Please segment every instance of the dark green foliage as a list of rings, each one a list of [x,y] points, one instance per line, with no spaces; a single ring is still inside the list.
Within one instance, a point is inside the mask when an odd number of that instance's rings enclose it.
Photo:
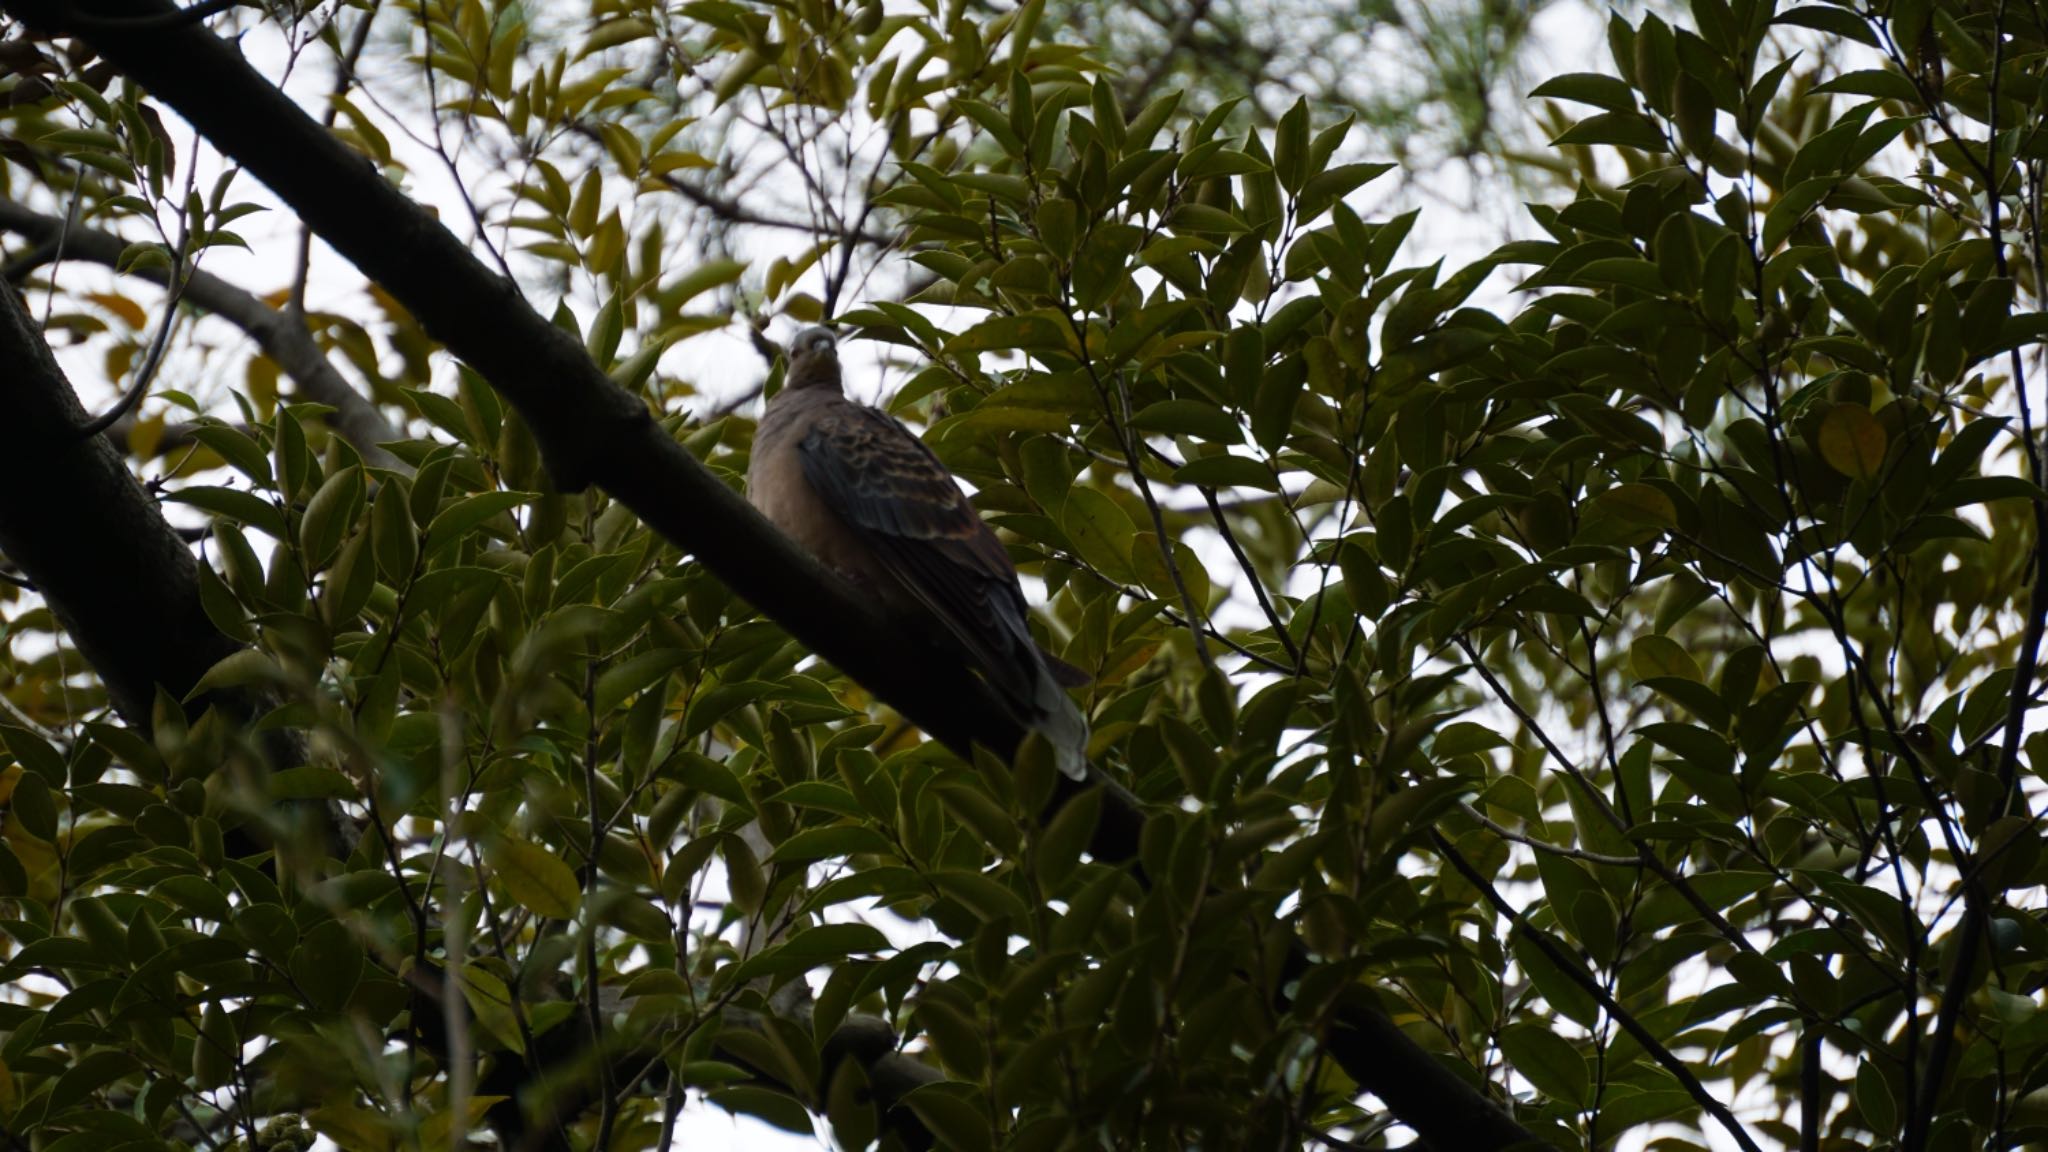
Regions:
[[[928,1130],[951,1148],[1384,1145],[1403,1114],[1354,1083],[1322,1046],[1342,1005],[1374,1004],[1550,1146],[1606,1149],[1625,1136],[1808,1148],[2011,1148],[2042,1139],[2040,772],[2043,501],[2028,380],[2040,378],[2043,27],[2032,7],[1952,0],[1863,8],[1699,0],[1684,20],[1612,18],[1609,66],[1542,83],[1569,192],[1531,207],[1536,233],[1461,269],[1414,250],[1415,215],[1362,218],[1352,195],[1390,171],[1345,146],[1352,121],[1304,99],[1265,124],[1230,102],[1126,90],[1103,58],[1055,33],[1036,2],[998,14],[801,3],[597,6],[578,29],[528,30],[516,6],[457,2],[404,12],[436,73],[438,110],[525,157],[486,215],[600,366],[650,403],[691,452],[737,484],[752,432],[744,409],[694,416],[668,350],[748,312],[834,320],[897,366],[888,407],[921,429],[1046,594],[1045,644],[1086,671],[1097,764],[1148,805],[1130,862],[1090,856],[1102,794],[1042,813],[1056,780],[1044,747],[967,762],[927,741],[603,494],[555,491],[524,420],[380,293],[374,314],[303,317],[414,434],[373,455],[254,359],[228,413],[181,391],[156,398],[203,413],[162,467],[164,499],[209,526],[197,594],[217,630],[245,646],[148,718],[119,722],[47,609],[10,588],[0,880],[11,1004],[0,1009],[0,1125],[25,1148],[299,1141],[305,1123],[348,1148],[441,1148],[472,1129],[552,1131],[567,1147],[648,1148],[684,1091],[803,1134],[820,1115],[848,1148]],[[175,280],[253,206],[178,188],[176,151],[146,96],[30,41],[2,122],[38,164],[8,173],[19,200],[77,189],[105,224],[178,217],[118,263]],[[874,154],[803,170],[858,182],[851,210],[815,188],[803,244],[768,264],[668,259],[678,192],[731,227],[789,228],[687,182],[761,110],[768,131],[864,116]],[[139,304],[46,279],[58,333],[99,341],[116,380],[145,349]],[[397,175],[388,135],[342,87],[335,129]],[[914,295],[862,287],[872,234],[907,254]],[[310,800],[360,834],[326,842],[300,820]],[[153,403],[127,443],[151,459],[167,422]],[[195,702],[232,689],[267,702],[246,719]],[[911,1080],[887,1064],[891,1028],[916,1041]],[[901,917],[934,937],[904,948]]]

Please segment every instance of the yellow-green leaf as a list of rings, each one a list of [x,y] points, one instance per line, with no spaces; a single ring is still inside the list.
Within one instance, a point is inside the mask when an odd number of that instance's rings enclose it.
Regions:
[[[1603,492],[1595,499],[1600,511],[1633,525],[1649,528],[1668,529],[1677,526],[1676,509],[1669,495],[1650,484],[1631,482]]]
[[[1704,677],[1696,661],[1679,643],[1664,635],[1650,634],[1638,638],[1630,647],[1630,661],[1632,670],[1638,680],[1647,680],[1659,677],[1675,677],[1699,683],[1704,683]]]
[[[1869,481],[1876,476],[1884,458],[1888,438],[1885,429],[1865,406],[1851,402],[1836,404],[1823,419],[1819,433],[1819,444],[1822,455],[1829,465],[1846,476]]]
[[[539,845],[512,839],[500,839],[487,854],[488,860],[515,900],[536,914],[555,919],[569,919],[575,917],[580,901],[580,890],[574,873],[564,862]]]
[[[1089,487],[1076,487],[1069,492],[1062,516],[1062,526],[1081,559],[1115,581],[1128,581],[1132,574],[1130,557],[1136,530],[1129,517],[1113,499],[1100,491]]]

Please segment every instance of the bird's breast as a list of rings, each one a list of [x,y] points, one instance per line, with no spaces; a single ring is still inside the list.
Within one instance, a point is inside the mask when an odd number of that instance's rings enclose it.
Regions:
[[[870,549],[849,526],[834,513],[806,479],[799,451],[801,439],[791,424],[765,419],[757,432],[747,475],[747,495],[753,506],[786,535],[821,562],[871,592],[893,600],[894,581]]]

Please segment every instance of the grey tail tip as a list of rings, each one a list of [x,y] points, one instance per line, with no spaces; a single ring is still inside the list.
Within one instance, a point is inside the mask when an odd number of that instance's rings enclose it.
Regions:
[[[1035,696],[1041,718],[1031,726],[1041,733],[1053,747],[1057,769],[1064,775],[1076,781],[1086,781],[1088,774],[1087,749],[1089,726],[1083,713],[1060,685],[1054,674],[1049,669],[1038,678]]]
[[[1055,760],[1058,771],[1072,780],[1085,782],[1088,775],[1088,764],[1085,754],[1085,747],[1077,747],[1061,743],[1055,745]]]

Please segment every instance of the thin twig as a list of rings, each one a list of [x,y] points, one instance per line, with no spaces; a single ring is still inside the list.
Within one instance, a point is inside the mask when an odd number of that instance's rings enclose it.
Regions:
[[[1284,623],[1279,617],[1253,565],[1230,527],[1213,488],[1204,486],[1200,490],[1211,513],[1212,520],[1251,586],[1258,604],[1267,618],[1274,633],[1287,652],[1290,666],[1297,669],[1301,666],[1301,655]]]
[[[301,395],[337,410],[330,418],[334,427],[370,465],[409,473],[412,469],[378,445],[403,438],[375,405],[347,382],[312,337],[303,320],[271,307],[253,294],[196,266],[184,279],[184,300],[237,326],[290,377]],[[58,259],[77,259],[116,269],[128,243],[118,235],[72,224],[70,218],[46,215],[0,197],[0,228],[39,242],[59,238]],[[129,270],[134,276],[168,285],[172,280],[171,272],[153,265]]]
[[[341,98],[345,96],[354,82],[356,67],[366,46],[371,29],[381,9],[381,0],[372,0],[370,7],[358,19],[348,44],[337,61],[335,81],[321,119],[322,125],[332,128],[338,118]],[[294,273],[286,306],[287,312],[303,322],[305,311],[305,296],[309,279],[312,250],[312,229],[301,221],[299,231]]]
[[[1990,900],[1981,893],[1974,875],[1965,875],[1967,906],[1949,950],[1955,959],[1935,1016],[1926,1064],[1918,1088],[1918,1105],[1911,1115],[1901,1146],[1909,1152],[1925,1149],[1947,1072],[1962,1007],[1971,994],[1979,948],[1991,914]],[[2026,621],[2015,666],[1997,772],[2000,791],[1999,816],[2009,807],[2016,791],[2019,749],[2048,614],[2048,511],[2038,502],[2030,502],[2035,534],[2031,564],[2033,579]],[[2003,26],[2007,0],[1999,0],[1993,16],[1991,68],[1988,81],[1988,129],[1983,174],[1987,207],[1987,231],[1999,276],[2010,278],[2010,269],[2001,230],[2002,176],[1998,161],[2000,79],[2005,45]],[[2025,454],[2033,481],[2043,480],[2043,461],[2035,438],[2023,364],[2016,347],[2009,354]],[[1958,857],[1957,865],[1968,870],[1968,860]]]
[[[1612,827],[1625,838],[1629,838],[1629,828],[1591,779],[1563,751],[1535,719],[1479,659],[1468,637],[1460,636],[1455,641],[1471,666],[1500,702],[1516,716]],[[1727,920],[1720,910],[1704,898],[1688,880],[1655,854],[1648,845],[1637,843],[1640,862],[1673,888],[1721,936],[1740,951],[1756,953],[1756,947]]]
[[[1599,981],[1587,974],[1573,958],[1561,952],[1548,938],[1534,928],[1520,909],[1510,902],[1441,834],[1431,833],[1437,850],[1465,879],[1479,889],[1498,914],[1509,920],[1555,967],[1599,1002],[1608,1016],[1623,1029],[1707,1111],[1719,1122],[1744,1152],[1762,1152],[1759,1146],[1731,1111],[1707,1089],[1685,1062],[1672,1053],[1654,1033],[1629,1014]]]
[[[1475,806],[1468,802],[1461,802],[1460,807],[1465,814],[1483,827],[1504,839],[1550,854],[1600,864],[1636,868],[1641,867],[1642,861],[1637,857],[1626,857],[1596,853],[1581,849],[1546,842],[1504,826],[1488,818]]]
[[[88,421],[83,428],[78,428],[78,439],[91,439],[116,424],[150,392],[150,381],[156,378],[156,370],[164,361],[164,348],[170,345],[170,331],[178,322],[178,301],[184,297],[184,285],[193,278],[186,251],[193,239],[193,232],[188,224],[178,239],[178,254],[172,258],[172,276],[170,280],[170,297],[164,301],[164,319],[156,328],[156,338],[150,342],[150,355],[144,357],[132,383],[116,405]],[[178,269],[185,272],[178,276]]]
[[[1114,381],[1118,401],[1112,405],[1108,390],[1087,350],[1087,332],[1070,311],[1062,309],[1081,353],[1081,359],[1124,453],[1126,466],[1147,508],[1165,569],[1183,604],[1190,634],[1199,660],[1204,667],[1213,667],[1213,659],[1198,621],[1206,618],[1205,606],[1197,604],[1189,590],[1173,550],[1173,542],[1166,530],[1160,505],[1142,468],[1142,462],[1134,446],[1138,436],[1128,428],[1131,416],[1129,394],[1119,373]],[[1118,420],[1115,409],[1121,407],[1123,417]]]
[[[1142,109],[1141,101],[1150,100],[1179,54],[1191,46],[1198,26],[1207,17],[1214,0],[1192,0],[1180,13],[1169,32],[1167,44],[1156,53],[1145,72],[1128,86],[1124,113],[1127,119],[1136,116]]]

